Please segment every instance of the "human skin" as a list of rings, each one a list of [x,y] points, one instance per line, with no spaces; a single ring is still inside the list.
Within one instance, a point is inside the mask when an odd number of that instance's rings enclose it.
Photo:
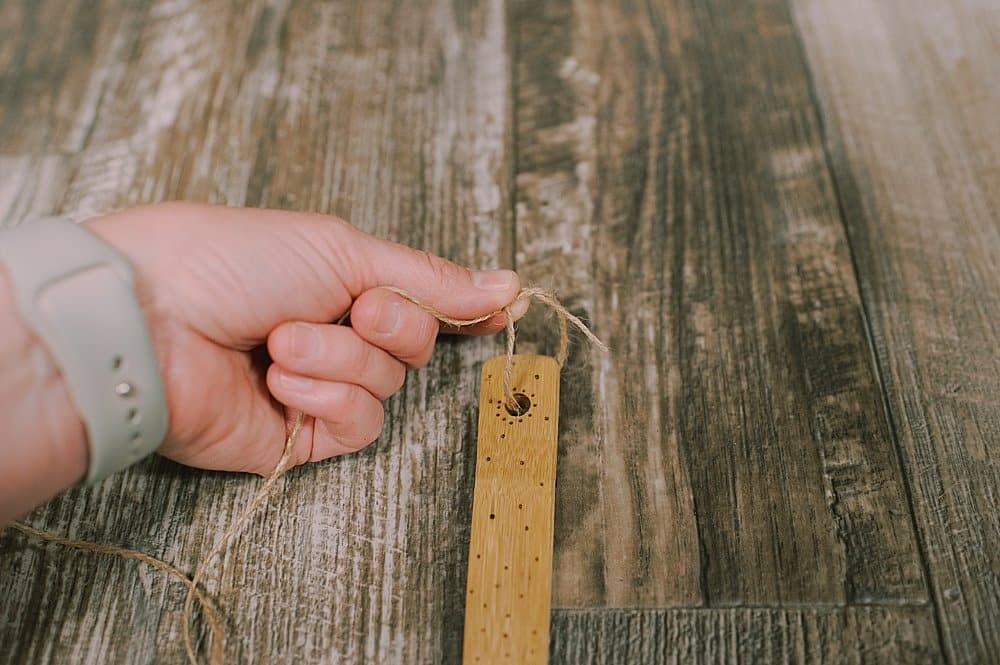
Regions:
[[[299,409],[307,415],[290,460],[297,465],[355,451],[372,442],[381,432],[384,416],[382,401],[400,389],[407,369],[427,364],[441,328],[437,320],[409,301],[383,287],[399,287],[454,319],[472,319],[496,312],[515,299],[521,284],[513,271],[473,271],[424,252],[367,235],[341,219],[321,215],[168,203],[130,209],[85,222],[86,227],[127,256],[136,270],[136,294],[150,330],[164,382],[170,418],[167,437],[158,453],[183,464],[199,468],[268,474],[280,458],[289,424]],[[88,452],[85,429],[54,361],[41,341],[25,326],[14,303],[8,276],[0,263],[0,433],[0,524],[6,523],[78,481],[87,472]],[[493,334],[505,326],[502,314],[462,331],[471,334]],[[350,326],[334,324],[350,309]],[[515,305],[514,317],[523,315],[526,302]]]

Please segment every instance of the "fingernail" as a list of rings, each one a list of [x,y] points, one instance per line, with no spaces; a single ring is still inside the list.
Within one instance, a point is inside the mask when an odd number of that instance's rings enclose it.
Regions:
[[[399,323],[401,302],[395,301],[389,301],[383,300],[379,307],[376,317],[375,331],[380,334],[387,335],[395,333]]]
[[[513,271],[507,270],[492,270],[488,271],[473,271],[471,277],[473,285],[480,289],[492,291],[501,291],[510,289],[516,279],[516,275]]]
[[[530,303],[528,299],[524,298],[525,299],[518,300],[511,306],[510,311],[513,318],[517,320],[524,316],[529,309]]]
[[[311,390],[315,382],[310,378],[288,373],[283,371],[280,374],[280,382],[282,386],[290,390],[301,392]]]
[[[314,327],[303,323],[297,323],[293,325],[291,340],[291,352],[293,357],[301,359],[307,359],[314,356],[319,346],[319,335]]]

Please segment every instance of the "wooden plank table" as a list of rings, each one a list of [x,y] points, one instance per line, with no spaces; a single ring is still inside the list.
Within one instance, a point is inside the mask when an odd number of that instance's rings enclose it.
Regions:
[[[1000,9],[981,0],[780,0],[635,3],[597,0],[342,1],[300,0],[0,0],[0,225],[45,212],[84,217],[137,203],[179,199],[335,213],[369,231],[479,267],[514,266],[527,281],[550,287],[613,348],[607,356],[575,343],[563,375],[557,477],[551,663],[830,662],[983,663],[1000,653],[1000,60]],[[480,368],[501,347],[493,340],[449,340],[389,403],[382,439],[358,454],[295,469],[217,567],[208,589],[226,611],[232,663],[453,663],[461,659]],[[0,663],[181,662],[182,587],[141,564],[67,551],[8,531],[0,535]],[[143,550],[190,570],[256,490],[255,478],[192,470],[155,458],[89,489],[74,489],[27,516],[30,525]],[[520,352],[553,352],[553,321],[536,313],[521,325]]]

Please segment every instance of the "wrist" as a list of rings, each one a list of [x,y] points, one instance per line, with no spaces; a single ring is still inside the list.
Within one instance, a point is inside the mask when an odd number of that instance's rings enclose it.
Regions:
[[[110,217],[98,217],[83,221],[82,226],[127,258],[134,272],[134,295],[145,323],[164,385],[164,397],[169,415],[167,438],[173,433],[174,400],[170,389],[175,382],[171,376],[173,349],[181,327],[169,314],[170,309],[161,293],[155,288],[156,280],[152,278],[145,268],[141,249],[137,248],[134,235],[122,232],[127,230],[115,224]]]
[[[0,448],[0,524],[23,513],[78,481],[86,473],[88,458],[87,440],[83,423],[73,404],[68,390],[52,357],[40,339],[24,324],[14,298],[5,269],[0,264],[0,327],[4,332],[0,342],[0,429],[4,440]]]

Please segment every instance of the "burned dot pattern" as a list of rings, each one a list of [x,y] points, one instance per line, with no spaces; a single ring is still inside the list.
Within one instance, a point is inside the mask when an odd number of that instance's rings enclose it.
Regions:
[[[484,372],[484,410],[480,415],[480,430],[472,543],[468,579],[465,662],[546,663],[548,633],[539,636],[537,628],[547,619],[551,592],[551,519],[542,515],[551,515],[555,459],[557,404],[548,396],[546,382],[558,374],[558,369],[535,372],[532,364],[522,368],[515,361],[511,391],[521,398],[520,407],[511,411],[503,392],[502,363],[494,364],[491,372]]]

